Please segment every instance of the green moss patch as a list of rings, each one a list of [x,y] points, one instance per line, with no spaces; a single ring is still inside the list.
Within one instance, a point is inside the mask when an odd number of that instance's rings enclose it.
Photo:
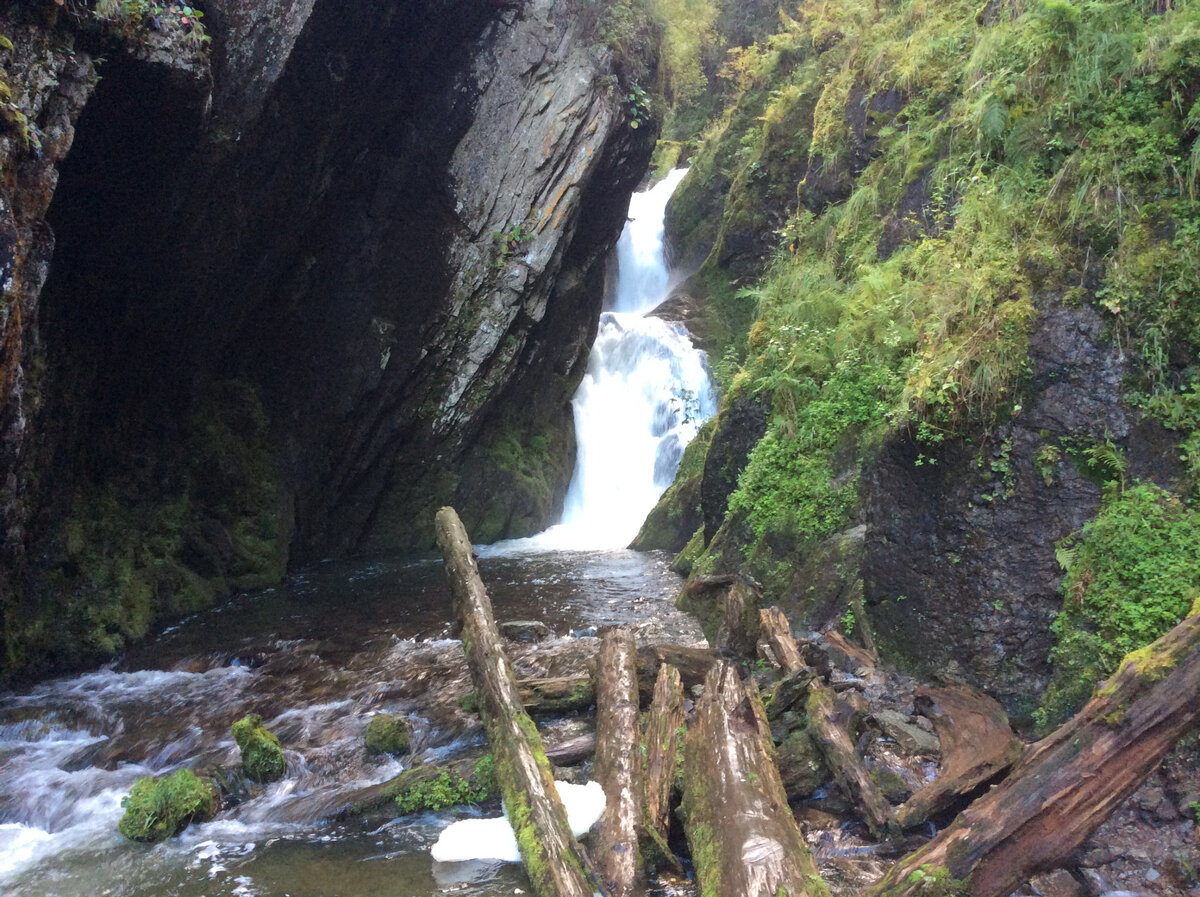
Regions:
[[[458,805],[481,803],[498,796],[499,790],[495,775],[495,760],[491,754],[487,754],[475,763],[468,775],[464,776],[455,770],[419,766],[405,772],[397,779],[395,801],[402,813],[410,813],[439,810]]]
[[[365,733],[365,743],[367,751],[372,754],[401,755],[409,752],[411,735],[408,723],[403,719],[390,714],[380,713],[372,717],[368,723]]]
[[[173,837],[193,822],[202,822],[212,819],[219,808],[219,796],[215,786],[211,780],[197,776],[189,770],[180,770],[169,776],[158,778],[147,776],[138,778],[129,795],[121,800],[125,812],[117,826],[122,835],[131,840],[143,842],[157,842]]]
[[[1036,718],[1043,727],[1053,727],[1076,711],[1089,699],[1097,682],[1116,671],[1122,659],[1158,638],[1188,616],[1200,592],[1200,514],[1177,496],[1151,484],[1139,484],[1122,491],[1118,486],[1110,487],[1099,515],[1078,534],[1061,543],[1058,555],[1066,570],[1062,588],[1064,605],[1053,626],[1057,642],[1051,656],[1054,674]]]
[[[232,733],[241,753],[243,767],[248,777],[254,781],[261,783],[270,783],[283,777],[286,772],[287,766],[278,738],[264,727],[261,718],[258,714],[250,714],[233,724]]]

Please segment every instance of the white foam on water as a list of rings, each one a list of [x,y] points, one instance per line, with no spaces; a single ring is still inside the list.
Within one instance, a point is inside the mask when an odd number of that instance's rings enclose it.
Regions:
[[[505,816],[496,818],[459,820],[444,829],[430,851],[433,859],[439,862],[465,862],[483,860],[497,860],[505,862],[521,862],[515,833]],[[582,836],[598,821],[606,806],[606,797],[600,785],[594,781],[581,786],[556,780],[556,789],[567,813],[569,827],[576,837]]]

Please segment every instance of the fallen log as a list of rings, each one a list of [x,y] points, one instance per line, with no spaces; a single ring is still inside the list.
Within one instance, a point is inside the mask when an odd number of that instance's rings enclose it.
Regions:
[[[804,678],[808,678],[806,706],[809,718],[809,731],[827,765],[850,800],[856,804],[873,836],[878,839],[899,840],[900,830],[890,804],[870,775],[839,715],[834,693],[822,683],[820,677],[810,672],[807,676],[785,678],[789,686],[785,695],[780,695],[780,707],[796,703],[796,689],[804,684]],[[784,615],[775,608],[768,612],[766,631],[767,642],[778,661],[791,673],[806,671],[800,652]]]
[[[759,636],[761,591],[753,584],[737,579],[721,594],[720,605],[722,617],[718,630],[716,645],[720,654],[727,657],[742,659],[752,659],[755,655]]]
[[[677,860],[668,846],[672,797],[676,787],[678,759],[682,750],[682,735],[685,723],[683,688],[679,673],[673,666],[663,664],[660,668],[646,724],[644,738],[646,756],[644,769],[645,793],[644,819],[648,836],[655,842],[661,862],[676,867],[677,872],[683,872]]]
[[[690,647],[666,644],[655,644],[638,648],[638,670],[640,695],[643,705],[650,704],[660,668],[664,663],[676,667],[684,687],[689,689],[702,684],[709,671],[718,658],[717,653],[709,648]]]
[[[720,661],[710,670],[695,718],[685,737],[684,815],[685,827],[702,897],[814,897],[826,893],[814,861],[791,812],[773,757],[771,734],[753,680],[744,686],[733,665]]]
[[[797,644],[790,631],[790,626],[783,612],[777,606],[760,610],[759,641],[761,648],[760,653],[767,662],[786,671],[795,671],[805,665]]]
[[[897,810],[897,819],[902,828],[908,829],[924,823],[929,817],[947,808],[958,798],[995,779],[1020,759],[1023,744],[1010,728],[1007,716],[997,701],[964,685],[947,688],[918,689],[915,702],[916,711],[932,721],[941,746],[941,769],[936,779],[919,790]]]
[[[495,761],[495,776],[533,892],[540,897],[592,897],[594,890],[588,882],[578,844],[571,832],[536,727],[523,709],[511,663],[504,651],[489,598],[478,573],[472,547],[462,523],[452,508],[441,508],[435,518],[437,538],[444,557],[456,613],[462,627],[462,643],[477,695],[480,713]]]
[[[629,897],[645,894],[645,877],[640,848],[640,834],[643,823],[643,772],[639,748],[639,708],[635,638],[630,630],[623,628],[605,632],[601,639],[597,667],[597,733],[595,777],[604,790],[607,800],[604,811],[593,832],[592,857],[599,877],[614,897]]]
[[[863,820],[876,839],[898,841],[901,833],[891,806],[869,773],[862,759],[857,753],[847,728],[838,710],[834,693],[815,679],[810,688],[806,706],[809,717],[809,730],[834,778],[863,815]]]
[[[923,892],[931,881],[955,882],[968,879],[972,897],[1003,897],[1038,872],[1058,867],[1145,780],[1175,743],[1200,717],[1200,614],[1193,614],[1156,642],[1128,656],[1118,671],[1074,718],[1031,747],[1007,779],[969,807],[936,838],[895,865],[872,891],[873,897],[908,897]]]

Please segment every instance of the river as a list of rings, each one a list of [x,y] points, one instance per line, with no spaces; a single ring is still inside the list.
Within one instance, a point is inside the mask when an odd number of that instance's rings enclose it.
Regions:
[[[458,643],[451,639],[450,598],[439,560],[338,561],[293,575],[281,587],[238,597],[181,622],[99,671],[44,682],[20,693],[0,694],[0,891],[11,897],[109,895],[281,897],[425,897],[429,895],[509,895],[529,890],[520,865],[497,863],[435,863],[427,851],[442,828],[464,813],[497,815],[499,806],[394,819],[391,813],[354,818],[337,813],[357,789],[392,778],[414,759],[434,760],[481,748],[480,724],[456,703],[470,688]],[[660,301],[669,285],[662,244],[663,209],[682,171],[632,199],[629,222],[618,247],[620,277],[614,307],[605,310],[586,374],[574,402],[579,452],[562,522],[539,536],[480,548],[481,571],[501,620],[540,619],[553,633],[534,654],[527,646],[513,651],[519,674],[558,675],[576,665],[598,629],[620,623],[634,626],[641,641],[701,642],[698,626],[672,606],[680,582],[666,556],[623,549],[674,473],[684,446],[716,405],[703,360],[681,328],[644,315]],[[121,799],[138,776],[239,762],[228,727],[247,712],[258,712],[281,739],[289,763],[286,778],[246,801],[158,846],[129,843],[117,833]],[[367,757],[362,738],[368,719],[379,711],[404,714],[414,729],[414,755],[400,761]],[[586,728],[586,718],[545,721],[547,739]],[[688,893],[688,884],[663,881],[656,894]]]

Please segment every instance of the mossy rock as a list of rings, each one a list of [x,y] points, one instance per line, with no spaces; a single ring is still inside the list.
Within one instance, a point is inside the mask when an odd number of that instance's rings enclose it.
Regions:
[[[261,718],[258,714],[249,714],[234,724],[232,728],[232,733],[241,753],[243,767],[249,779],[261,783],[269,783],[284,777],[287,765],[278,738],[263,726]]]
[[[405,720],[390,714],[380,713],[371,718],[366,728],[365,741],[368,753],[396,755],[409,753],[410,747],[410,728]]]
[[[445,809],[454,806],[480,803],[498,796],[499,788],[495,774],[495,759],[490,753],[475,761],[467,761],[447,767],[417,766],[405,771],[394,782],[395,801],[403,814]]]
[[[119,832],[130,840],[153,843],[165,840],[177,834],[193,822],[202,822],[212,819],[219,808],[219,794],[213,782],[185,769],[168,776],[159,778],[148,776],[137,779],[129,795],[121,800],[125,812],[118,824]]]

